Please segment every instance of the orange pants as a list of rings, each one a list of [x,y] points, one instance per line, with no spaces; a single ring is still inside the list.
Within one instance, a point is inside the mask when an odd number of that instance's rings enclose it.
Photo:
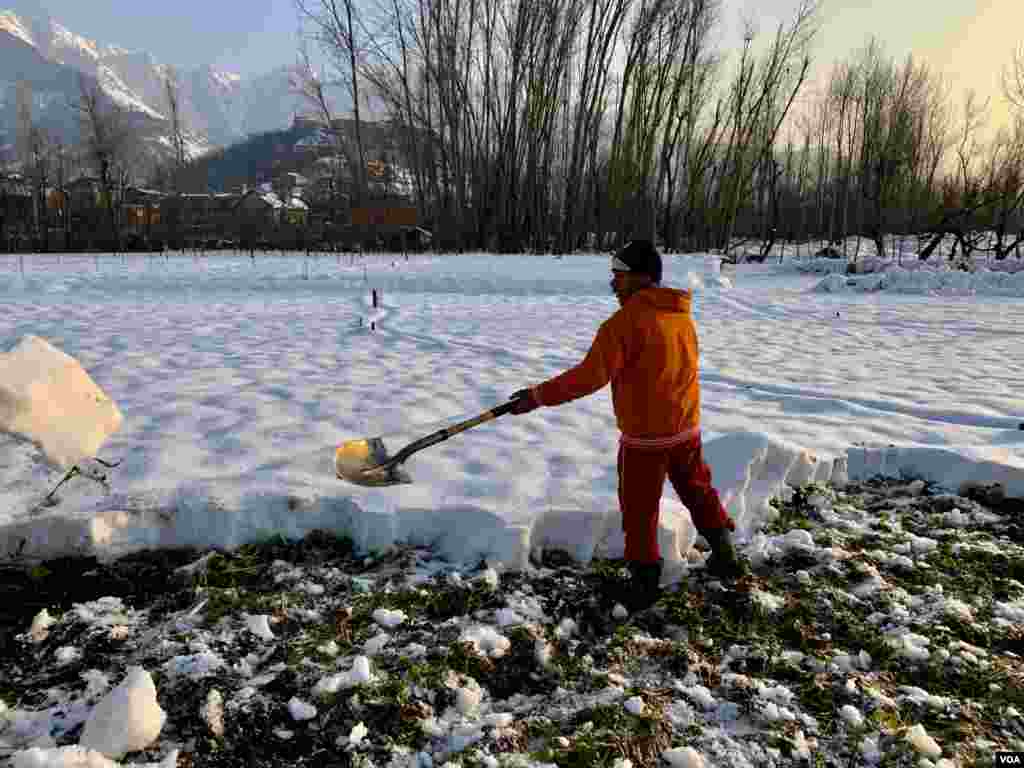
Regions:
[[[695,527],[699,529],[735,529],[735,525],[722,505],[718,494],[713,486],[710,469],[703,459],[700,435],[665,451],[620,446],[618,457],[618,492],[625,536],[625,560],[643,563],[657,562],[660,557],[657,532],[662,490],[667,475],[681,502],[688,508]]]

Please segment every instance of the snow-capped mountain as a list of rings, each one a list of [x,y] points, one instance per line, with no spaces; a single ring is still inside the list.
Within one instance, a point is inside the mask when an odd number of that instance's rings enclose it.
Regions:
[[[14,141],[17,82],[24,79],[31,86],[37,119],[46,124],[65,123],[56,112],[61,109],[69,113],[68,100],[75,97],[79,72],[99,82],[108,96],[116,103],[158,124],[166,122],[167,110],[164,83],[169,68],[147,52],[120,47],[82,37],[49,16],[0,7],[0,146]],[[289,92],[287,71],[281,68],[251,79],[207,66],[178,73],[182,114],[196,148],[230,144],[252,133],[287,127],[298,105],[297,97]]]

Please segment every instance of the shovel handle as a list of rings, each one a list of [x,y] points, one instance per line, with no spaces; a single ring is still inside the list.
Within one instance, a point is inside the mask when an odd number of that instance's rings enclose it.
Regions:
[[[487,411],[477,416],[433,433],[411,443],[398,452],[392,459],[382,466],[391,467],[402,463],[415,453],[426,448],[441,442],[457,434],[495,419],[512,411],[515,401],[510,401]]]

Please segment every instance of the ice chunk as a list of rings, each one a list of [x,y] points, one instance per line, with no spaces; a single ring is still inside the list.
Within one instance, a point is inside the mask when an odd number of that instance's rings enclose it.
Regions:
[[[470,715],[476,712],[480,704],[482,696],[482,692],[478,685],[476,686],[467,686],[461,687],[456,690],[455,705],[457,710],[464,715]]]
[[[496,589],[499,583],[499,577],[495,569],[491,567],[487,567],[480,575],[480,580],[490,587],[492,589]]]
[[[269,616],[264,614],[262,615],[247,615],[245,617],[247,628],[251,633],[265,640],[273,640],[275,637],[269,626]]]
[[[781,545],[787,549],[814,549],[814,544],[813,539],[809,531],[801,529],[794,529],[787,532],[781,539]]]
[[[35,747],[15,753],[11,761],[11,768],[120,768],[120,764],[103,756],[100,752],[83,748],[79,746],[66,746],[58,748],[45,748]],[[173,749],[165,758],[158,762],[135,763],[132,768],[176,768],[178,762],[179,750]]]
[[[369,658],[361,654],[354,659],[353,666],[350,675],[351,680],[354,684],[367,683],[372,679],[372,675]]]
[[[545,669],[549,665],[553,649],[550,643],[546,642],[543,638],[536,638],[534,645],[535,658],[539,666]]]
[[[460,641],[470,641],[480,653],[495,658],[503,656],[511,647],[511,641],[488,625],[465,630],[460,637]]]
[[[919,723],[908,730],[905,737],[914,747],[918,752],[927,757],[932,758],[937,758],[941,755],[942,751],[938,744],[931,736],[927,734],[923,725]]]
[[[641,715],[644,711],[644,703],[642,698],[638,696],[633,696],[626,700],[624,704],[625,709],[632,714],[637,715]]]
[[[349,735],[348,740],[350,744],[355,745],[359,744],[365,738],[368,733],[368,729],[362,721],[359,721],[352,729]]]
[[[379,625],[385,628],[392,628],[401,624],[407,619],[407,615],[401,610],[391,610],[381,608],[374,611],[372,615],[373,620]]]
[[[517,612],[509,608],[500,608],[496,613],[496,621],[499,627],[503,627],[522,624],[524,620]]]
[[[847,704],[841,707],[840,713],[843,720],[853,728],[860,728],[864,721],[863,714],[854,706]]]
[[[662,757],[673,768],[705,768],[705,762],[703,756],[692,747],[685,747],[669,749],[662,752]]]
[[[560,622],[555,631],[556,636],[560,639],[568,639],[577,630],[577,624],[571,617],[565,617]]]
[[[215,736],[220,737],[224,737],[224,704],[222,694],[215,688],[209,691],[206,701],[200,713],[202,718],[207,725],[211,733]]]
[[[98,751],[113,759],[119,759],[127,753],[145,749],[157,739],[166,719],[166,715],[157,702],[155,685],[149,672],[139,666],[132,666],[127,669],[125,679],[102,699],[89,715],[79,741],[79,746]]]
[[[57,623],[57,619],[52,618],[45,607],[35,616],[31,625],[29,632],[30,639],[35,643],[39,643],[46,639],[48,635],[49,627]]]
[[[68,468],[86,459],[94,457],[108,437],[121,427],[123,417],[115,403],[96,385],[77,360],[35,335],[24,336],[11,351],[0,355],[0,430],[21,436],[38,445],[49,461],[63,468]]]
[[[288,709],[292,718],[297,721],[303,721],[313,719],[317,714],[317,708],[314,706],[293,696],[288,703]]]

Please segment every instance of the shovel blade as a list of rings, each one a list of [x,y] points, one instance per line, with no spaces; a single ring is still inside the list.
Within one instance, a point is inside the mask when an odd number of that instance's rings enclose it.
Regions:
[[[358,485],[370,487],[382,487],[412,483],[412,479],[406,471],[397,465],[386,466],[391,458],[381,437],[350,440],[338,445],[335,455],[335,467],[337,477]]]

